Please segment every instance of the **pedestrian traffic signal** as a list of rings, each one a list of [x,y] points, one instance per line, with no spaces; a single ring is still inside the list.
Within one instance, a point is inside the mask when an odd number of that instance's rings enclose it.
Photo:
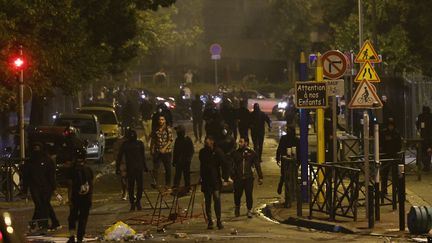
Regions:
[[[17,71],[21,71],[25,69],[26,65],[26,60],[21,56],[16,56],[12,58],[11,63],[13,69]]]

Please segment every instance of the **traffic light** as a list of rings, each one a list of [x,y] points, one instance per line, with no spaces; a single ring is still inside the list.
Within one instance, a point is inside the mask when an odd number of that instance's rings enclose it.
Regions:
[[[21,71],[25,69],[27,63],[23,56],[14,56],[16,57],[12,57],[10,62],[13,70],[17,71]]]

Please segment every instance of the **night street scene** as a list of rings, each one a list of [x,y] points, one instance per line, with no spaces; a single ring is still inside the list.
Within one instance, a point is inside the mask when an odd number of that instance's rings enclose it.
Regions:
[[[432,242],[432,112],[432,31],[431,1],[379,0],[39,0],[0,0],[0,243],[44,242],[69,243],[92,242],[359,242]]]

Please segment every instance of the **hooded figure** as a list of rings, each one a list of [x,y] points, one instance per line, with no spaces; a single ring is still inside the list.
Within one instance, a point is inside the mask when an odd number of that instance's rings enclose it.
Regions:
[[[128,190],[130,205],[130,211],[134,211],[135,209],[140,210],[142,209],[140,201],[142,197],[143,189],[143,171],[148,171],[146,164],[145,157],[145,151],[143,142],[137,139],[137,135],[135,131],[129,128],[126,135],[127,140],[121,145],[119,152],[117,156],[116,165],[118,172],[120,169],[120,163],[124,155],[126,164],[126,171],[128,183]],[[134,188],[136,183],[137,189],[136,195],[135,197]]]
[[[190,166],[193,154],[194,154],[194,147],[191,139],[189,136],[185,136],[185,130],[184,126],[180,125],[175,128],[177,133],[177,137],[174,144],[173,155],[173,165],[175,168],[174,187],[178,187],[179,185],[182,173],[184,177],[185,186],[187,189],[190,185]]]
[[[267,123],[269,131],[270,131],[271,127],[271,121],[267,114],[261,111],[258,103],[255,103],[253,112],[251,114],[251,131],[252,139],[254,147],[254,151],[258,154],[259,160],[262,161],[263,144],[264,140],[265,132],[265,124]]]
[[[50,204],[50,199],[56,188],[55,173],[55,167],[54,163],[48,155],[44,152],[42,143],[36,143],[31,144],[30,160],[25,163],[23,167],[23,189],[26,194],[29,189],[35,207],[32,219],[35,222],[39,222],[38,224],[40,229],[44,230],[48,229],[48,218],[51,217],[53,222],[51,227],[56,229],[59,225],[59,223]],[[31,224],[32,230],[36,227],[37,224]]]
[[[416,126],[418,131],[419,131],[421,138],[423,139],[421,148],[422,150],[422,155],[421,159],[423,164],[423,170],[425,171],[429,171],[430,169],[430,165],[432,149],[432,115],[430,111],[430,108],[426,106],[423,106],[422,112],[417,118]]]

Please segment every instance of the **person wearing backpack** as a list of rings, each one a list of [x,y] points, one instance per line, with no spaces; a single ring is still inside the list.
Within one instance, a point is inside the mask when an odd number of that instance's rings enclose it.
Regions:
[[[178,187],[180,183],[181,176],[184,176],[185,187],[189,190],[190,184],[190,168],[192,157],[194,153],[194,147],[191,139],[189,136],[185,136],[185,130],[184,126],[180,125],[175,128],[177,133],[177,137],[174,144],[173,157],[173,165],[175,168],[174,187]]]
[[[69,183],[68,192],[70,208],[70,211],[68,219],[70,236],[67,243],[78,243],[82,242],[84,236],[89,213],[92,203],[93,184],[94,176],[92,169],[86,165],[86,150],[84,147],[76,150],[76,157],[75,162],[69,173],[68,177]],[[76,224],[78,221],[78,228],[76,228]],[[76,242],[75,239],[75,233],[76,235]]]

